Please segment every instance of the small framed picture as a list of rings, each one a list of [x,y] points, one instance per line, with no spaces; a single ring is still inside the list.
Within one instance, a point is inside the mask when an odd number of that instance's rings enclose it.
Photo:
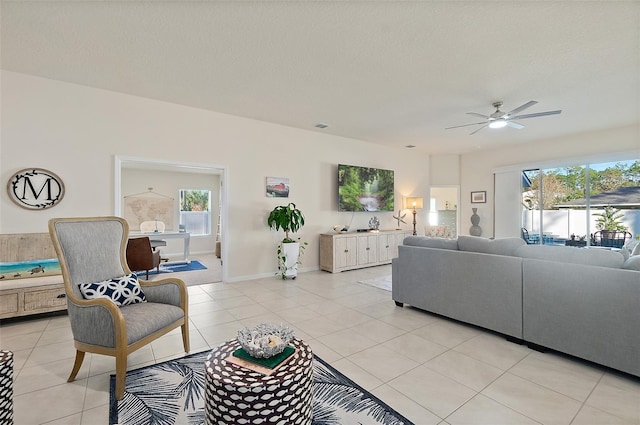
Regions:
[[[274,197],[289,198],[289,178],[277,177],[266,177],[266,197]]]
[[[471,192],[471,203],[486,203],[486,191],[473,191],[475,192]]]

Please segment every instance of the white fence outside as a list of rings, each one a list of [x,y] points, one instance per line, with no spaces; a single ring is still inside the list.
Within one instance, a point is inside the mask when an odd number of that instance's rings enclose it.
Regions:
[[[584,236],[597,232],[596,221],[598,217],[593,214],[603,210],[591,210],[588,218],[586,210],[565,209],[567,210],[542,210],[542,218],[543,230],[545,234],[553,234],[556,238],[569,239],[571,234],[578,236]],[[620,210],[624,215],[622,221],[634,238],[640,237],[640,210],[636,209],[622,209]],[[530,232],[539,233],[541,216],[539,210],[524,210],[522,220],[523,226]],[[589,222],[589,228],[587,228],[587,222]]]

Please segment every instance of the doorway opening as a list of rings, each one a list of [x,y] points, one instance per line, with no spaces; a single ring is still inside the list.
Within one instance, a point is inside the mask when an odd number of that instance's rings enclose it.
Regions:
[[[205,190],[210,192],[210,210],[208,226],[212,231],[190,237],[190,256],[195,259],[203,259],[212,270],[207,274],[196,271],[189,272],[189,281],[206,279],[198,283],[210,283],[214,281],[223,281],[228,277],[225,263],[227,234],[226,229],[227,202],[226,167],[212,164],[178,162],[146,158],[116,156],[114,171],[114,214],[130,221],[131,232],[140,231],[138,222],[143,219],[158,220],[158,216],[164,216],[171,225],[166,231],[180,232],[184,230],[181,221],[180,191],[186,188],[193,190]],[[165,253],[182,255],[183,249],[180,240],[168,239]],[[145,202],[131,203],[131,199],[136,198],[144,200],[156,198],[166,201],[160,205],[167,205],[164,211],[149,207],[153,202]],[[203,275],[196,277],[197,272]]]

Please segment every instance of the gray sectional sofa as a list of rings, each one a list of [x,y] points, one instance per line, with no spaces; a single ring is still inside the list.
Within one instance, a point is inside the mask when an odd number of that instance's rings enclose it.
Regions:
[[[519,237],[493,240],[470,236],[461,236],[457,239],[447,239],[409,236],[399,248],[399,256],[392,260],[392,296],[397,305],[407,304],[434,313],[495,331],[538,348],[544,347],[604,365],[640,377],[640,255],[628,257],[628,252],[600,249],[589,249],[559,246],[526,245]]]

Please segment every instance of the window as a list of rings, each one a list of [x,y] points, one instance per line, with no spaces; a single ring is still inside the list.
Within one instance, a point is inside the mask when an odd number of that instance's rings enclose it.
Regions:
[[[211,191],[207,190],[193,189],[180,189],[180,229],[195,235],[211,235]]]
[[[618,243],[622,237],[622,243],[640,236],[640,228],[636,227],[640,219],[640,161],[618,161],[548,169],[523,170],[522,175],[522,227],[528,243],[552,244],[573,246],[602,245],[602,233],[617,232]],[[602,218],[605,213],[607,221]]]

